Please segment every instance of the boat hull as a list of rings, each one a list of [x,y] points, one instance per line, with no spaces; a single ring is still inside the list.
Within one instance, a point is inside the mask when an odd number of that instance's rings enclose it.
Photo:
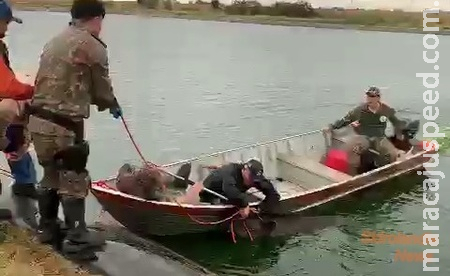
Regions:
[[[172,203],[148,201],[125,195],[116,190],[106,182],[93,182],[91,191],[102,206],[104,211],[108,212],[114,219],[133,232],[143,235],[153,235],[157,236],[174,235],[189,233],[196,233],[221,230],[227,226],[223,224],[214,225],[207,223],[225,219],[232,215],[236,210],[230,206],[217,206],[217,208],[212,208],[208,205],[204,205],[185,207]],[[193,220],[204,222],[206,224],[201,224]]]
[[[348,145],[356,134],[353,128],[349,126],[332,132],[312,131],[261,143],[254,144],[201,156],[161,166],[172,173],[176,173],[184,164],[189,163],[191,167],[190,179],[195,182],[202,182],[210,172],[212,167],[234,162],[244,162],[249,159],[259,159],[263,165],[265,176],[272,181],[281,196],[280,205],[277,211],[281,215],[297,214],[320,205],[346,196],[421,168],[429,161],[434,150],[424,150],[421,143],[412,140],[418,130],[418,120],[408,124],[402,140],[397,139],[396,136],[388,136],[398,150],[398,161],[355,176],[336,170],[325,165],[324,158],[331,149],[339,150]],[[128,195],[115,190],[115,178],[93,183],[91,187],[92,192],[106,211],[117,221],[134,232],[146,235],[172,235],[229,229],[230,220],[225,220],[237,212],[236,207],[229,205],[217,205],[200,203],[194,204],[179,204],[171,202],[161,202],[149,201]],[[257,207],[264,196],[253,188],[248,191],[250,206]],[[200,223],[203,222],[216,222],[224,219],[224,223]]]
[[[228,205],[216,205],[202,204],[194,205],[149,201],[124,194],[114,188],[114,179],[94,182],[91,187],[92,193],[107,212],[117,221],[132,231],[144,235],[153,235],[157,236],[204,232],[229,229],[230,220],[219,224],[200,223],[197,221],[206,222],[213,222],[226,219],[237,211],[235,207]],[[430,157],[425,155],[434,152],[417,149],[416,153],[404,160],[400,160],[377,169],[340,181],[329,182],[329,184],[312,186],[293,192],[282,194],[279,190],[286,184],[273,178],[276,168],[272,167],[272,177],[274,184],[282,195],[280,209],[282,215],[296,214],[356,192],[405,174],[423,168],[423,164],[429,161]],[[223,153],[209,155],[209,159],[201,159],[189,160],[166,166],[169,169],[176,170],[182,164],[189,162],[197,166],[197,170],[203,170],[203,166],[212,160],[233,161],[228,159]],[[281,143],[292,144],[296,142],[292,139],[287,141],[279,140],[274,144],[264,144],[269,149],[259,149],[259,152],[279,153],[282,148],[292,149],[292,147],[281,147]],[[323,142],[315,142],[314,146],[307,145],[303,151],[308,154],[307,150],[318,152]],[[244,149],[240,148],[238,156],[250,155]],[[260,201],[255,201],[250,204],[256,207]],[[263,160],[275,159],[263,156]],[[233,155],[233,152],[229,151],[225,155]],[[312,141],[321,141],[315,137]],[[200,177],[201,173],[197,173],[196,178]]]

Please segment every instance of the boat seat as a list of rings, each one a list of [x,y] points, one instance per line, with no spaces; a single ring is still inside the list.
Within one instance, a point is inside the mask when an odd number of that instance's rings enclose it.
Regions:
[[[277,158],[279,160],[280,172],[280,177],[284,178],[290,182],[297,183],[300,181],[308,184],[309,188],[317,188],[324,185],[348,180],[352,178],[352,176],[333,169],[326,166],[319,162],[319,159],[315,160],[309,157],[289,154],[279,154]]]

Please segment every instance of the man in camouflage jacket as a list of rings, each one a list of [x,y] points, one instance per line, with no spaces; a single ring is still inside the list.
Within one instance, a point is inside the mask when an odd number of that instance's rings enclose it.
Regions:
[[[64,252],[73,253],[73,257],[87,259],[95,258],[94,252],[84,250],[100,242],[86,229],[85,214],[85,199],[88,194],[91,179],[86,166],[89,153],[89,145],[84,139],[84,119],[90,118],[90,104],[96,105],[99,111],[109,110],[115,119],[123,115],[114,94],[109,75],[108,57],[105,43],[100,40],[99,35],[105,14],[104,4],[99,0],[74,0],[71,10],[72,21],[67,28],[53,38],[44,46],[35,83],[35,95],[30,110],[29,127],[39,162],[45,171],[38,190],[40,216],[40,240],[44,243],[54,243],[59,202],[61,200],[68,230],[63,247]]]

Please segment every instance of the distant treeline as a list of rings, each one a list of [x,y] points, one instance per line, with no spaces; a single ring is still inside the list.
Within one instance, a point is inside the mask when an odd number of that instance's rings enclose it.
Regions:
[[[311,4],[305,1],[301,1],[292,3],[288,2],[277,2],[270,6],[264,6],[260,3],[256,1],[234,0],[232,4],[224,7],[224,11],[228,14],[237,15],[266,15],[275,16],[298,17],[313,17],[317,15],[314,9]]]
[[[298,17],[315,17],[317,14],[311,4],[305,1],[300,1],[292,3],[288,2],[276,2],[275,4],[268,6],[264,6],[257,1],[238,0],[234,0],[231,5],[224,5],[220,3],[220,0],[212,0],[208,3],[199,0],[194,3],[186,4],[181,4],[173,0],[138,0],[139,3],[150,9],[158,9],[175,10],[179,9],[187,11],[204,11],[206,7],[213,10],[223,10],[226,14],[233,15],[264,15],[275,16]]]

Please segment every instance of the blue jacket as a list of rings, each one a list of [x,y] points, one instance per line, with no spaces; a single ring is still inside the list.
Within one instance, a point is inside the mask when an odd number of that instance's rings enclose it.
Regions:
[[[19,160],[8,160],[8,163],[15,181],[14,185],[15,184],[23,185],[24,184],[37,184],[37,175],[33,160],[29,152],[25,153]]]

